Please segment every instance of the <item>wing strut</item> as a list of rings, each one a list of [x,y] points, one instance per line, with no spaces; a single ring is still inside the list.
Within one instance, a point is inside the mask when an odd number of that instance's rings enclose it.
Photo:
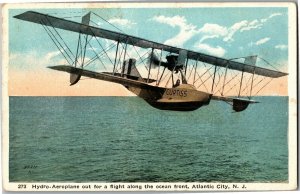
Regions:
[[[152,60],[154,49],[153,47],[151,50],[151,56],[150,63],[148,71],[147,83],[149,83],[150,72],[151,70]]]
[[[237,98],[226,97],[222,96],[224,95],[224,89],[227,84],[234,78],[238,76],[233,76],[233,78],[226,82],[226,78],[227,74],[228,66],[226,66],[225,72],[222,89],[221,96],[213,96],[212,99],[224,101],[231,105],[233,110],[237,112],[243,111],[244,110],[252,103],[258,103],[255,101],[251,100],[252,90],[254,81],[255,69],[254,69],[253,73],[246,83],[244,90],[241,89],[243,89],[244,73],[245,72],[244,69],[241,69],[242,73],[241,76],[240,81],[235,84],[234,86],[229,89],[229,91],[239,83],[240,84],[239,87],[238,94]],[[248,56],[250,57],[246,57],[244,63],[248,65],[255,66],[255,68],[257,56]],[[250,96],[247,97],[250,99],[241,98],[242,92],[246,90],[247,89],[249,85],[248,86],[251,78],[251,85],[250,92]],[[220,91],[221,89],[217,90]],[[261,82],[260,80],[259,84]],[[267,85],[269,83],[268,81]]]
[[[157,76],[157,80],[156,85],[157,87],[160,83],[159,79],[158,79],[160,71],[162,57],[163,49],[161,49],[159,62]],[[163,71],[162,76],[164,72],[165,71]]]
[[[254,70],[252,77],[251,83],[250,94],[250,98],[252,95],[253,83],[254,81],[255,69]]]
[[[81,65],[81,70],[83,67],[85,58],[87,43],[88,45],[88,36],[89,35],[85,34],[84,48],[82,51],[81,38],[82,34],[80,31],[79,34],[77,46],[75,59],[74,64],[75,68],[78,64],[79,66],[78,61],[79,54],[80,54],[81,62],[80,67]],[[81,78],[81,74],[76,73],[72,71],[70,73],[70,86],[74,85],[79,82],[80,78]],[[89,25],[90,19],[90,13],[91,15],[90,11],[89,13],[83,16],[82,19],[82,24],[87,25]],[[80,52],[79,51],[79,45],[80,47]]]
[[[215,66],[214,70],[213,81],[211,91],[211,93],[213,93],[215,80],[216,70],[217,66]]]
[[[195,69],[193,80],[193,86],[195,84],[195,80],[197,71],[198,60],[196,60]]]
[[[244,72],[243,70],[241,76],[240,87],[238,97],[240,97],[241,90],[243,82],[243,78]]]
[[[221,96],[225,95],[224,94],[224,91],[226,79],[228,67],[228,66],[227,64],[225,71],[224,80],[222,89]]]
[[[128,46],[127,42],[126,40],[126,42],[124,52],[123,64],[125,61],[127,49],[127,44]],[[126,66],[123,65],[122,67],[121,76],[123,76],[123,71],[124,73],[123,68]]]
[[[118,40],[117,44],[116,53],[115,54],[115,58],[113,70],[113,76],[115,74],[116,66],[117,59],[119,44],[120,43]]]
[[[63,52],[64,50],[64,49],[60,43],[57,39],[53,34],[49,28],[48,26],[44,25],[42,21],[41,20],[41,24],[44,29],[54,44],[60,52],[70,66],[71,64],[68,59],[68,58],[71,59],[67,52]]]

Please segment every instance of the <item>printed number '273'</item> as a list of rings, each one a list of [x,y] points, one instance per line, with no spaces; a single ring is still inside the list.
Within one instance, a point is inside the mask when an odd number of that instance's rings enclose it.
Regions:
[[[25,189],[26,187],[26,185],[24,184],[19,184],[18,187],[18,189]]]

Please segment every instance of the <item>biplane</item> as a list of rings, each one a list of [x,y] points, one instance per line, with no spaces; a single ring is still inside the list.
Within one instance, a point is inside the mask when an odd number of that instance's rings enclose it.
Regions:
[[[13,17],[42,25],[49,36],[66,60],[68,65],[62,65],[50,66],[49,68],[60,71],[66,72],[70,74],[70,85],[74,85],[80,81],[82,77],[92,78],[120,84],[155,108],[164,110],[185,111],[192,111],[210,103],[210,100],[216,100],[223,101],[231,105],[234,111],[239,112],[245,110],[249,104],[258,103],[252,99],[254,87],[258,85],[266,77],[271,79],[286,76],[287,73],[262,67],[256,66],[257,56],[252,56],[244,57],[242,62],[235,59],[227,59],[160,43],[129,35],[123,32],[119,32],[105,29],[100,26],[91,25],[91,12],[81,17],[81,22],[77,22],[41,13],[28,11]],[[84,68],[97,58],[104,66],[103,56],[109,57],[108,50],[115,48],[113,60],[109,59],[112,70],[99,72],[95,70],[91,70]],[[57,30],[68,31],[74,33],[78,33],[78,41],[76,50],[76,54],[71,51]],[[226,95],[225,90],[235,77],[239,81],[229,88],[237,87],[237,95]],[[138,59],[128,55],[133,50],[137,51],[136,47],[147,50],[144,60],[138,53]],[[105,39],[113,42],[108,48],[104,48],[99,39]],[[90,43],[92,40],[97,41],[98,45],[102,50],[99,53]],[[140,71],[138,61],[142,61],[146,69],[143,76]],[[92,50],[95,55],[94,57],[87,57],[87,50]],[[238,72],[238,75],[230,74],[229,71]],[[243,91],[247,91],[247,95],[243,95]],[[258,77],[264,78],[258,81]],[[206,81],[210,79],[210,83]]]

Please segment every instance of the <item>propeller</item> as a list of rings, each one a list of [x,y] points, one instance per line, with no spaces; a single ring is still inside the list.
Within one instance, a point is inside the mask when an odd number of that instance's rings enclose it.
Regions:
[[[153,53],[151,55],[151,52],[148,56],[147,60],[147,64],[149,68],[151,63],[151,68],[154,69],[158,66],[160,66],[158,65],[165,66],[161,64],[164,64],[162,63],[167,64],[164,62],[159,60],[158,56]]]
[[[178,56],[174,55],[169,55],[166,57],[167,61],[168,62],[160,61],[158,57],[158,56],[153,53],[154,54],[149,54],[148,58],[147,59],[147,64],[149,68],[151,63],[151,70],[152,68],[154,69],[159,65],[164,67],[171,71],[175,71],[173,72],[178,73],[179,70],[182,69],[183,65],[175,65],[177,64],[177,60]]]

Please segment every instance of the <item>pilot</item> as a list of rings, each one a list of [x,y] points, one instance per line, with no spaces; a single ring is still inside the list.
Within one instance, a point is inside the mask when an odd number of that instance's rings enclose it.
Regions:
[[[172,86],[175,87],[176,87],[180,85],[180,79],[177,79],[176,83]]]

